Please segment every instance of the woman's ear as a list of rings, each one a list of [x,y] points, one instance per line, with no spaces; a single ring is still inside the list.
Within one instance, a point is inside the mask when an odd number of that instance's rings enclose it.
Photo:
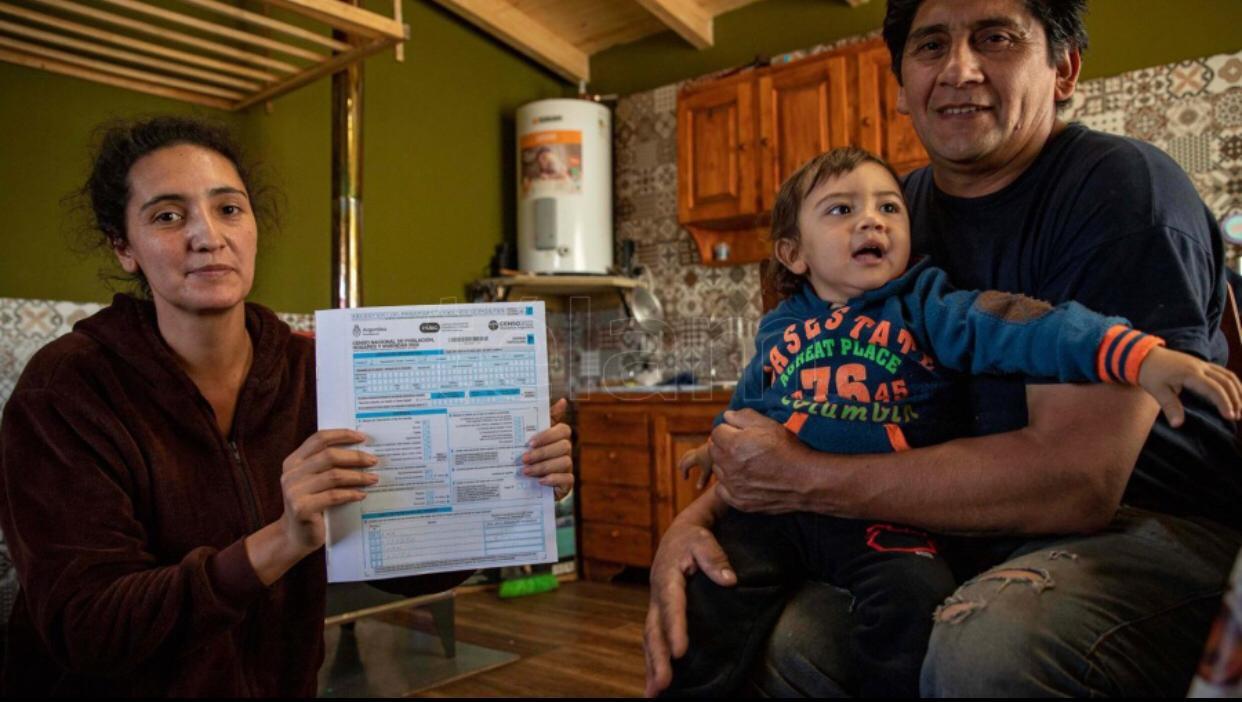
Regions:
[[[127,242],[119,238],[114,238],[112,245],[112,250],[123,270],[129,274],[133,274],[139,271],[140,267]]]
[[[775,255],[779,262],[796,275],[805,275],[808,270],[807,264],[800,254],[799,248],[797,240],[789,238],[784,238],[777,241],[775,247]]]

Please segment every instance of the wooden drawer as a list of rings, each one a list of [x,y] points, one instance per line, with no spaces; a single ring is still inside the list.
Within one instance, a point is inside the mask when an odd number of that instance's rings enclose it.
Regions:
[[[650,457],[647,448],[612,446],[599,446],[581,445],[580,450],[580,475],[584,484],[604,483],[644,487],[650,486]]]
[[[582,484],[579,496],[582,518],[587,521],[599,521],[636,526],[649,527],[651,523],[651,512],[650,495],[648,490],[592,484]]]
[[[650,566],[653,554],[652,535],[650,529],[584,521],[582,527],[583,549],[583,557],[624,564],[645,567]]]
[[[592,407],[582,409],[579,420],[579,440],[581,444],[621,444],[635,446],[649,446],[648,415],[643,412],[623,412],[610,409]]]

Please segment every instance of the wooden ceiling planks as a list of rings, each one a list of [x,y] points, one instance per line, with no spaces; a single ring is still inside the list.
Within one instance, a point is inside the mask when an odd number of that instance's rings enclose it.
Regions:
[[[263,0],[296,24],[219,0],[181,0],[180,4],[147,0],[22,0],[22,5],[0,0],[0,60],[146,93],[233,111],[281,95],[404,41],[409,32],[395,11],[393,18],[333,0]],[[344,33],[344,41],[333,37],[333,30]],[[192,6],[198,14],[186,14]]]
[[[571,80],[589,80],[589,57],[613,46],[630,42],[672,29],[694,47],[701,49],[711,46],[713,21],[715,16],[760,0],[436,0],[443,5],[565,78]]]

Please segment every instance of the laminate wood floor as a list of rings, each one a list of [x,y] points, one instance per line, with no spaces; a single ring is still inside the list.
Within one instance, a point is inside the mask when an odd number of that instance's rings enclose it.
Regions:
[[[493,590],[460,595],[455,599],[457,640],[521,655],[519,661],[418,693],[417,697],[641,697],[644,687],[644,663],[642,637],[649,591],[645,585],[577,581],[563,584],[554,592],[506,600],[499,599]]]

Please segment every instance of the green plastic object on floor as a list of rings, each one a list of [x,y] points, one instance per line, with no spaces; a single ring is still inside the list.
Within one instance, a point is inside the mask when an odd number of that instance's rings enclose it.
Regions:
[[[555,590],[560,586],[555,574],[549,572],[529,575],[509,580],[502,581],[499,587],[498,596],[503,599],[532,595]]]

